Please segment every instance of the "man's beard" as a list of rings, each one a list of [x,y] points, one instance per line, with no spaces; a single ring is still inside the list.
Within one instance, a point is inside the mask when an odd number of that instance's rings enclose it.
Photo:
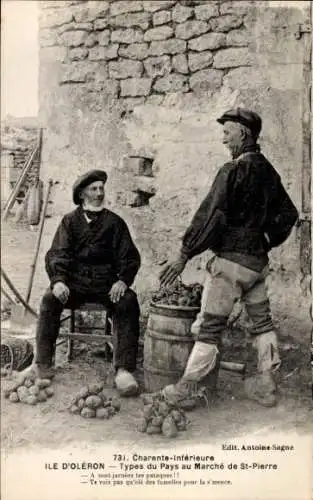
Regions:
[[[103,209],[105,205],[105,200],[104,198],[99,206],[96,206],[91,203],[87,201],[84,201],[82,205],[82,208],[85,210],[97,212],[103,210]]]

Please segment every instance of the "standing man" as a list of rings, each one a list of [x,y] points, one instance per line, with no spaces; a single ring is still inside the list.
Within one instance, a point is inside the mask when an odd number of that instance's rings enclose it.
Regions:
[[[268,251],[280,245],[287,239],[298,217],[297,211],[284,188],[277,172],[261,152],[257,142],[262,126],[261,118],[254,112],[240,107],[224,113],[217,121],[223,125],[223,143],[230,151],[232,159],[219,170],[209,193],[200,206],[184,236],[178,258],[164,269],[160,275],[161,285],[170,285],[184,269],[188,260],[208,249],[216,254],[210,269],[211,279],[207,278],[204,287],[200,312],[192,327],[195,343],[188,360],[184,374],[178,383],[164,388],[164,396],[176,401],[195,396],[195,387],[214,370],[218,369],[221,336],[236,299],[242,299],[253,325],[251,332],[258,357],[257,374],[245,380],[245,388],[247,396],[265,406],[274,406],[277,401],[275,382],[272,373],[280,367],[277,337],[271,316],[270,306],[265,284],[265,279],[269,271]]]
[[[138,390],[138,384],[131,372],[135,371],[139,332],[139,318],[140,312],[136,294],[130,288],[140,267],[140,255],[132,240],[129,230],[123,219],[104,207],[105,195],[104,186],[108,176],[103,170],[91,170],[78,178],[73,187],[73,201],[77,208],[64,216],[56,232],[50,249],[46,255],[46,270],[50,279],[50,287],[42,298],[36,336],[36,349],[35,368],[38,376],[49,379],[54,375],[53,360],[55,345],[59,330],[61,314],[64,308],[76,307],[85,302],[100,302],[112,309],[114,325],[117,333],[116,360],[116,386],[121,395],[135,395]]]

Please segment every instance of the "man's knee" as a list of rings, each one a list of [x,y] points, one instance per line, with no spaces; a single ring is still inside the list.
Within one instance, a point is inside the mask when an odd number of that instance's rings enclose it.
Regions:
[[[63,308],[63,306],[61,302],[55,297],[50,289],[48,289],[42,298],[40,306],[40,312],[43,313],[51,312],[54,313],[61,312]]]
[[[132,290],[128,289],[123,296],[116,305],[116,310],[120,311],[119,312],[119,313],[126,312],[130,311],[130,312],[139,314],[139,305],[136,293]]]

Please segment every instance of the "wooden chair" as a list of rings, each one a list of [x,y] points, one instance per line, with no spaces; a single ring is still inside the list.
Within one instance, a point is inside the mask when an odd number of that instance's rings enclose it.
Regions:
[[[113,350],[113,355],[112,366],[115,367],[115,357],[116,335],[115,335],[111,312],[108,308],[101,304],[97,303],[84,303],[78,308],[74,309],[70,309],[70,332],[60,332],[60,337],[67,338],[68,343],[67,356],[68,363],[73,359],[73,345],[75,340],[83,341],[88,343],[89,342],[95,341],[109,344]],[[79,329],[84,331],[84,333],[75,331],[76,330],[75,311],[86,312],[105,312],[105,326],[100,327],[96,326],[80,326]],[[93,330],[103,330],[103,334],[96,333],[92,333]]]

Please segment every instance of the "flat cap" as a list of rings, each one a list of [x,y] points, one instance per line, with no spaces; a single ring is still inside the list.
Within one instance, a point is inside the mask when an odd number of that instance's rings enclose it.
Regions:
[[[80,197],[81,190],[86,187],[92,183],[96,181],[101,181],[105,183],[107,180],[107,175],[105,171],[99,170],[91,170],[84,174],[79,177],[75,182],[73,186],[73,198],[74,204],[79,205],[80,205],[81,202]]]
[[[223,124],[228,121],[236,122],[241,124],[245,126],[251,130],[256,139],[259,135],[262,127],[262,121],[260,116],[256,112],[246,109],[238,107],[238,108],[230,110],[224,113],[221,117],[217,119],[217,122]]]

